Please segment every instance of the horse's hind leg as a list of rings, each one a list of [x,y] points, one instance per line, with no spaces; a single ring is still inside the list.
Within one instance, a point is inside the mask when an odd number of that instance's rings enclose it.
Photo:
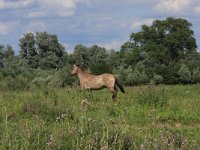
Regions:
[[[118,92],[118,88],[115,86],[114,85],[114,89],[116,93]]]
[[[114,101],[116,101],[117,95],[116,91],[114,94],[113,92],[112,99]]]
[[[112,88],[109,88],[109,89],[112,93],[112,100],[115,101],[116,101],[117,95],[117,91],[116,87]]]

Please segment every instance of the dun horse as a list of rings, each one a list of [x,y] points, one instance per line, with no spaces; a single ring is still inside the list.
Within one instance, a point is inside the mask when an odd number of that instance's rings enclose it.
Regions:
[[[89,73],[89,72],[78,65],[73,65],[73,68],[71,72],[71,75],[77,75],[80,81],[80,85],[81,89],[96,90],[98,90],[104,88],[108,88],[112,93],[112,98],[114,101],[117,97],[117,90],[118,92],[117,86],[120,89],[122,93],[126,93],[125,92],[123,88],[118,81],[116,77],[112,74],[107,74],[107,73],[99,75],[94,75]]]

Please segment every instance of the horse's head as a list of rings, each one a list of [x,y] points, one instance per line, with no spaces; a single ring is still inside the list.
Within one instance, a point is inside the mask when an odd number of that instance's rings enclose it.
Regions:
[[[76,75],[77,75],[80,69],[79,65],[74,64],[72,69],[70,73],[71,76]]]

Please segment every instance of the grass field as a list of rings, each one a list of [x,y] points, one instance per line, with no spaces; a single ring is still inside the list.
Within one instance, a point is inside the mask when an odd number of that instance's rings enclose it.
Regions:
[[[65,150],[70,149],[87,149],[85,150],[94,149],[140,149],[144,150],[149,149],[200,149],[200,85],[161,85],[157,86],[151,85],[144,86],[130,87],[125,88],[126,94],[118,94],[118,99],[116,103],[111,100],[111,94],[106,89],[99,91],[94,91],[92,97],[85,91],[81,92],[76,89],[67,88],[63,89],[48,89],[50,88],[24,91],[0,91],[0,149],[61,149]]]

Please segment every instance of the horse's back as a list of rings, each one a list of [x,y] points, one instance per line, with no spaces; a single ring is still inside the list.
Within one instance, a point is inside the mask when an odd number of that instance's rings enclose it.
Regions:
[[[116,78],[115,77],[113,74],[105,73],[106,74],[102,74],[102,76],[104,83],[108,86],[114,86]]]

